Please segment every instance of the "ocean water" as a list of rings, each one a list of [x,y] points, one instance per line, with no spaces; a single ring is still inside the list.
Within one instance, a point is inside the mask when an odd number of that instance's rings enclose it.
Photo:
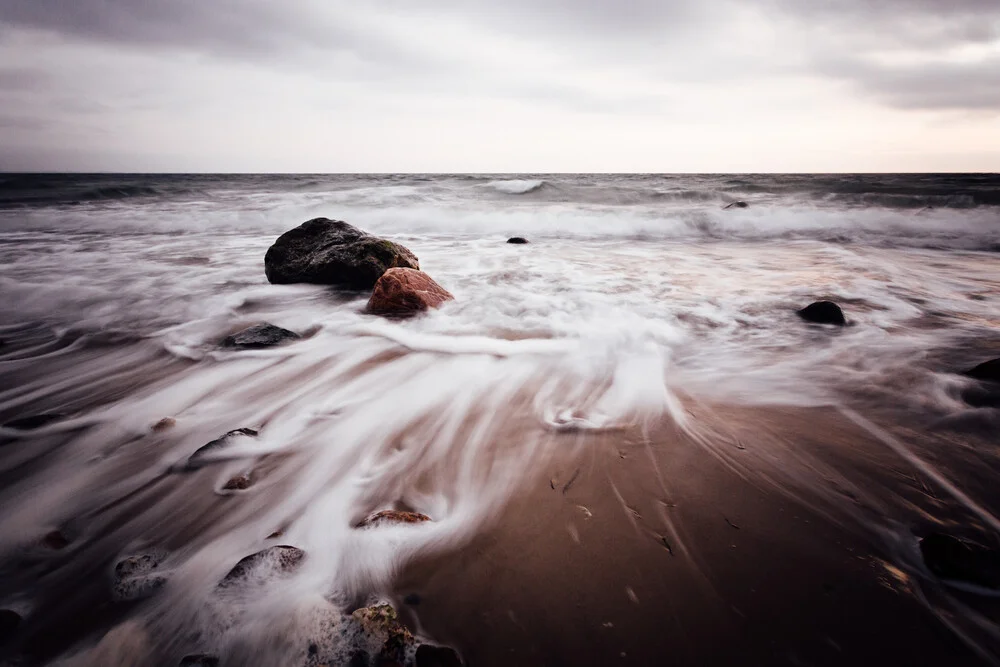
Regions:
[[[700,426],[685,405],[832,406],[868,424],[875,414],[919,424],[967,420],[980,435],[996,425],[993,409],[968,405],[961,371],[1000,354],[1000,175],[17,175],[0,178],[0,422],[50,412],[61,418],[32,432],[0,428],[0,554],[6,563],[57,528],[70,537],[73,557],[4,579],[0,602],[47,629],[57,598],[77,610],[100,598],[107,569],[129,554],[162,549],[170,584],[137,616],[160,655],[232,651],[245,644],[301,648],[300,634],[359,599],[385,594],[400,567],[416,554],[448,550],[469,540],[518,490],[525,473],[564,447],[560,433],[632,430],[667,418],[696,435]],[[318,215],[338,219],[405,245],[455,300],[419,318],[391,322],[363,312],[367,296],[312,285],[270,286],[263,275],[263,254],[279,234]],[[279,529],[310,556],[292,579],[221,604],[212,583]],[[220,350],[222,337],[263,320],[304,334],[295,344],[263,351]],[[977,503],[977,490],[990,484],[978,453],[970,453],[963,471],[944,471],[962,503],[996,525],[990,508]],[[185,475],[175,472],[198,447],[241,426],[261,431],[226,448],[216,464]],[[366,514],[391,506],[430,514],[432,524],[360,531],[353,527]],[[842,304],[850,325],[836,330],[801,322],[795,310],[822,298]],[[47,661],[83,660],[91,636],[83,631],[53,646]],[[225,490],[227,479],[254,468],[264,478],[246,493]],[[925,464],[927,453],[895,435],[887,435],[910,460]],[[322,648],[332,661],[346,649],[335,641]],[[150,430],[164,416],[177,420],[168,432]],[[505,244],[514,234],[530,240],[527,246]]]

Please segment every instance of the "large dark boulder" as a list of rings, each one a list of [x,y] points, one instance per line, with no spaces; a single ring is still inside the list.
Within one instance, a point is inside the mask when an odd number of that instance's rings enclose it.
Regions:
[[[260,349],[274,346],[300,338],[298,333],[267,323],[261,323],[240,331],[225,338],[222,342],[222,347],[242,349]]]
[[[22,621],[22,617],[17,613],[11,610],[3,609],[0,612],[0,646],[6,644],[15,634]]]
[[[842,310],[836,303],[829,301],[818,301],[796,312],[800,317],[806,321],[823,324],[830,324],[843,326],[847,323]]]
[[[964,373],[966,376],[983,381],[1000,382],[1000,357],[980,364]]]
[[[527,244],[528,240],[522,237],[512,237],[507,240],[507,244]]]
[[[264,258],[266,276],[272,284],[308,283],[330,285],[360,290],[371,289],[386,270],[395,267],[419,269],[418,258],[403,246],[366,233],[345,222],[316,217],[280,236],[268,250]]]
[[[416,269],[394,268],[385,272],[378,280],[366,308],[370,313],[401,317],[440,306],[441,304],[454,298],[451,294],[437,283],[427,274]]]

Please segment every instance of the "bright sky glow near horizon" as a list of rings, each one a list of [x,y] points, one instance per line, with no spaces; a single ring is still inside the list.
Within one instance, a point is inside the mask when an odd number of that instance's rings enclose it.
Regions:
[[[329,0],[0,0],[0,169],[11,171],[386,172],[779,172],[1000,171],[1000,0],[504,0],[375,0],[364,3]]]

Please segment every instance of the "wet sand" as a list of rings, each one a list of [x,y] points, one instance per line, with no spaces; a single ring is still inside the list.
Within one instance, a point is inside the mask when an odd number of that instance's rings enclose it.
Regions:
[[[952,611],[960,601],[921,566],[915,538],[935,526],[976,526],[978,520],[871,435],[832,409],[715,408],[711,411],[728,432],[727,449],[705,448],[675,427],[660,425],[644,440],[638,435],[563,435],[575,450],[525,482],[525,490],[506,508],[500,520],[459,552],[414,564],[401,576],[396,590],[412,624],[438,639],[458,646],[469,665],[965,665],[988,664],[998,656],[989,632],[971,632],[967,643],[957,637],[969,629]],[[799,488],[788,483],[806,466],[825,487]],[[978,613],[996,614],[980,597]]]

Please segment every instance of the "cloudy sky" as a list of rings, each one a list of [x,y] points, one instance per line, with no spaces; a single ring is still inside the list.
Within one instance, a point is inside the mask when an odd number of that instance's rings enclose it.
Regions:
[[[0,170],[393,172],[400,171],[639,171],[648,172],[801,171],[1000,171],[1000,0],[255,0],[0,0]]]

